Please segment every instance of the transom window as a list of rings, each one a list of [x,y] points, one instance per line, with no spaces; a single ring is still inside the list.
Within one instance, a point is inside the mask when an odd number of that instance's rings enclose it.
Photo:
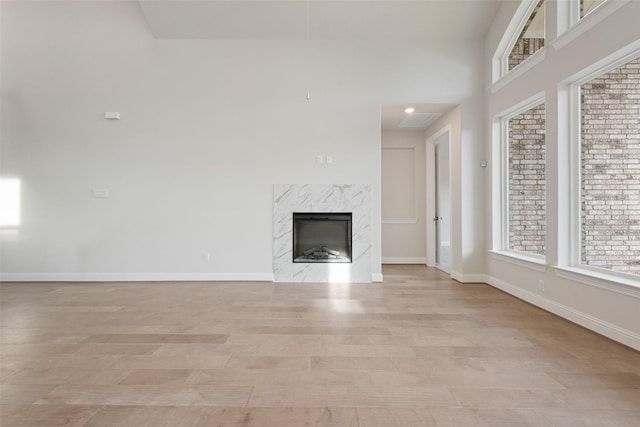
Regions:
[[[539,0],[535,6],[524,26],[521,31],[519,36],[509,54],[508,59],[508,70],[510,71],[544,46],[545,38],[545,4],[544,0]]]
[[[580,18],[584,17],[593,11],[601,5],[607,1],[608,0],[580,0]]]

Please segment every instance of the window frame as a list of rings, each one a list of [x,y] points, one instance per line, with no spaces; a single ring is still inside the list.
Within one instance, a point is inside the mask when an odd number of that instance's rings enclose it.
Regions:
[[[568,237],[564,248],[560,247],[560,254],[564,249],[569,256],[563,261],[559,259],[558,268],[574,276],[569,278],[584,276],[587,281],[590,277],[640,288],[640,278],[636,275],[594,266],[582,263],[582,138],[581,128],[582,116],[581,94],[580,89],[582,85],[640,57],[640,41],[628,47],[583,70],[560,85],[559,99],[565,93],[569,112],[559,110],[559,114],[568,120],[568,130],[565,134],[568,140],[569,152],[568,158],[569,164],[567,170],[569,174],[567,182],[570,196],[569,207],[569,212],[558,211],[559,219],[565,214],[568,219]],[[560,245],[563,240],[559,238]]]
[[[596,27],[598,24],[631,1],[632,0],[608,0],[601,4],[588,14],[581,18],[580,13],[579,0],[571,0],[569,1],[556,3],[558,7],[557,14],[558,33],[556,39],[548,43],[557,50],[562,48],[585,33],[592,28]]]
[[[492,82],[495,84],[505,77],[512,74],[519,69],[523,72],[541,61],[544,57],[545,48],[547,44],[545,33],[545,47],[543,47],[527,58],[511,70],[509,70],[509,56],[530,16],[539,1],[540,0],[521,0],[520,4],[517,9],[500,42],[493,57],[493,77]],[[532,60],[535,56],[539,60]]]
[[[545,92],[541,91],[495,116],[495,122],[499,128],[499,137],[494,139],[498,162],[497,178],[499,183],[498,200],[494,205],[494,212],[499,219],[499,232],[494,237],[493,250],[495,254],[513,257],[528,263],[542,265],[546,265],[547,254],[544,255],[510,249],[509,244],[509,136],[508,128],[510,119],[541,104],[546,104]],[[545,109],[545,128],[546,126],[546,107]],[[545,245],[548,249],[548,244],[546,240]],[[546,150],[546,137],[545,139],[545,152]],[[547,172],[545,167],[545,177]],[[547,190],[545,185],[545,195]]]

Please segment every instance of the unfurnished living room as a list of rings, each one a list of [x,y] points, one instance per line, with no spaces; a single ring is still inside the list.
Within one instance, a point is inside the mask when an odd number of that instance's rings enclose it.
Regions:
[[[1,0],[0,9],[0,426],[23,426],[294,426],[406,427],[415,426],[640,426],[640,0]]]

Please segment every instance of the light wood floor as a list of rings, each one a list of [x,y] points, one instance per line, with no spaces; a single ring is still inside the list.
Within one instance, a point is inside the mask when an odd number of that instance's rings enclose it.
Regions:
[[[436,270],[413,266],[385,267],[385,284],[332,285],[322,284],[220,283],[75,283],[1,284],[2,319],[1,426],[7,426],[335,426],[389,427],[430,426],[640,426],[640,354],[485,285],[460,285]]]

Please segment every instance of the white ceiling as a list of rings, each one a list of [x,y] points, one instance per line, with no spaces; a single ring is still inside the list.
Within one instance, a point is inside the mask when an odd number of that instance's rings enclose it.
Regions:
[[[385,131],[395,130],[396,131],[411,131],[424,130],[442,115],[451,109],[454,105],[444,104],[383,104],[381,107],[381,129]],[[412,106],[415,110],[413,113],[405,113],[405,109]]]
[[[434,42],[484,38],[502,0],[308,0],[252,0],[139,0],[141,8],[154,35],[160,39],[213,39],[236,40],[304,40],[307,36],[307,5],[309,18],[309,38],[314,40],[418,40]]]
[[[484,38],[502,0],[276,0],[138,0],[153,35],[159,39],[265,40],[305,40],[308,34],[310,40],[379,41],[418,41],[435,44]],[[406,116],[404,109],[409,105],[382,105],[381,124],[383,130],[414,130],[424,129],[440,115],[450,109],[452,105],[416,104],[416,116],[429,113],[433,116],[414,117],[415,127],[401,125]]]

